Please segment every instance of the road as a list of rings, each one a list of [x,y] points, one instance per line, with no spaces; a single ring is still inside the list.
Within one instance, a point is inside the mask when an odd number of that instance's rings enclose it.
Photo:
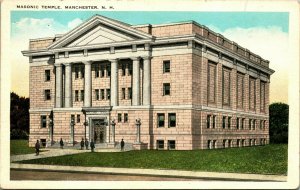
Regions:
[[[202,181],[206,179],[181,178],[169,177],[146,176],[124,175],[111,174],[93,173],[87,173],[65,172],[55,172],[43,171],[23,170],[19,170],[11,169],[10,172],[10,179],[13,180],[55,180],[74,181],[78,180],[89,181]]]

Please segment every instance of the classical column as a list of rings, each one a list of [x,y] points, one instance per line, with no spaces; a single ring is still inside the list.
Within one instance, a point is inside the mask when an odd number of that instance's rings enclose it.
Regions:
[[[72,70],[71,63],[66,63],[65,66],[65,107],[72,107]]]
[[[151,75],[150,77],[151,73],[150,57],[146,57],[142,59],[144,60],[143,64],[143,73],[144,77],[143,82],[143,105],[150,105],[151,97]]]
[[[118,60],[116,59],[114,59],[110,61],[111,63],[111,106],[118,106]]]
[[[85,69],[84,74],[85,72],[84,81],[84,107],[91,107],[91,102],[92,90],[92,86],[91,81],[92,83],[91,76],[91,67],[92,61],[86,61],[85,63],[84,61]]]
[[[140,71],[140,65],[139,58],[134,58],[133,61],[133,70],[132,89],[132,105],[137,106],[135,105],[140,105]]]
[[[61,64],[57,64],[56,66],[55,64],[55,81],[56,85],[55,98],[55,107],[57,108],[61,108],[62,106],[63,91],[62,90],[63,85],[62,82],[63,84],[62,77],[62,66]]]

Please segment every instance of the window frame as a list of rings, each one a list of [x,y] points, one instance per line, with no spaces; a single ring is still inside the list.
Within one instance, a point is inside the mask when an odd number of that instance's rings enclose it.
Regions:
[[[164,140],[156,140],[156,146],[157,150],[164,150]],[[159,146],[162,145],[162,147]]]
[[[174,140],[168,140],[168,150],[176,150],[176,141]],[[174,142],[173,146],[174,144],[174,148],[171,148],[171,142]]]
[[[122,113],[118,113],[118,123],[122,123]]]
[[[128,113],[124,113],[124,123],[128,123]]]
[[[40,128],[47,128],[47,115],[41,115],[40,118],[40,123],[41,121],[40,125]]]
[[[163,113],[157,113],[157,127],[160,128],[164,128],[165,126],[165,114]],[[160,116],[163,116],[163,120],[162,125],[160,125]]]
[[[171,65],[171,61],[169,60],[164,60],[163,63],[163,73],[170,73],[171,71],[171,67],[170,69]],[[168,64],[168,68],[166,67]]]
[[[80,90],[80,101],[84,101],[84,90]]]
[[[168,113],[168,128],[176,127],[177,126],[177,122],[176,113]],[[172,120],[171,122],[171,117],[174,116],[175,116],[175,125],[173,125],[175,126],[171,125]]]
[[[99,93],[99,89],[95,89],[95,100],[99,100],[100,96]]]
[[[163,96],[170,96],[171,94],[171,87],[170,83],[163,83]],[[169,87],[168,92],[166,88],[168,87],[168,89]]]
[[[76,118],[76,122],[79,123],[80,123],[80,114],[77,114]]]
[[[46,101],[51,100],[51,90],[49,89],[45,89],[44,92],[44,97],[45,95],[44,100]]]
[[[110,92],[110,89],[106,89],[106,100],[110,100],[110,94],[111,96]]]
[[[46,69],[45,72],[45,82],[47,82],[51,81],[51,73],[50,69]]]

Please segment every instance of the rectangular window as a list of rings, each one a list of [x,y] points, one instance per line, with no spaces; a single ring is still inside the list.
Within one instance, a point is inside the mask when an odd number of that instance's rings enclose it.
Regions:
[[[168,149],[171,150],[175,150],[176,148],[176,144],[175,140],[168,140]]]
[[[170,95],[170,83],[164,83],[163,86],[163,95],[165,96],[166,95]]]
[[[122,63],[122,76],[125,76],[126,72],[126,64],[124,63]]]
[[[79,77],[79,67],[77,66],[74,67],[75,71],[75,79],[78,79]]]
[[[245,139],[242,139],[242,147],[246,146],[245,145]]]
[[[241,127],[241,129],[244,129],[245,118],[242,118]]]
[[[226,140],[223,140],[223,148],[226,148]]]
[[[236,121],[236,128],[239,129],[240,129],[240,118],[237,118]]]
[[[108,77],[112,76],[111,75],[111,67],[112,66],[108,65],[106,66],[107,76]]]
[[[84,101],[84,90],[81,90],[81,94],[79,95],[81,95],[81,99],[79,100]]]
[[[84,78],[84,66],[81,66],[80,69],[81,74],[81,78]]]
[[[164,149],[164,140],[157,140],[157,149]]]
[[[124,113],[124,123],[128,123],[128,113]]]
[[[126,96],[125,92],[125,88],[122,88],[122,99],[125,99]]]
[[[132,75],[132,63],[129,63],[128,66],[128,75]]]
[[[100,92],[101,101],[102,100],[106,99],[105,98],[104,89],[101,89]]]
[[[50,79],[50,70],[45,70],[45,81],[50,81],[51,77]]]
[[[80,114],[77,114],[77,123],[80,123]]]
[[[99,78],[100,77],[99,72],[99,66],[97,66],[99,65],[95,66],[95,78]]]
[[[165,114],[163,113],[158,113],[157,115],[158,127],[164,127],[165,119]]]
[[[44,91],[45,96],[45,100],[51,100],[51,93],[49,89],[48,89]]]
[[[257,129],[256,128],[256,120],[253,120],[253,130]]]
[[[101,76],[100,74],[101,78],[105,77],[105,69],[103,65],[102,65],[100,70],[101,74]]]
[[[228,117],[228,129],[232,128],[231,127],[231,117]]]
[[[240,139],[237,139],[237,147],[240,147]]]
[[[232,140],[230,138],[228,141],[228,146],[230,149],[232,142]]]
[[[216,115],[213,115],[213,128],[216,128]]]
[[[74,123],[75,121],[75,115],[72,114],[71,117],[71,122]]]
[[[169,113],[168,116],[169,121],[168,119],[169,123],[168,121],[169,124],[168,127],[176,127],[176,113]]]
[[[231,106],[230,105],[230,96],[231,98],[230,88],[231,84],[230,83],[231,78],[230,73],[231,71],[228,69],[223,67],[222,78],[222,93],[223,105]]]
[[[170,60],[165,60],[167,61],[163,61],[163,72],[165,73],[169,73],[170,71]]]
[[[208,88],[207,93],[207,98],[210,104],[211,103],[215,103],[216,99],[216,69],[217,67],[215,63],[211,62],[208,64],[208,68],[207,83],[208,86],[206,87]]]
[[[79,91],[77,90],[75,90],[75,100],[76,102],[79,101]]]
[[[118,113],[118,122],[122,122],[122,114],[120,113]]]
[[[207,149],[211,149],[211,140],[208,140],[207,143]]]
[[[110,100],[110,89],[106,89],[106,99],[109,100]]]
[[[210,128],[210,123],[211,115],[207,115],[207,121],[206,119],[207,128]]]
[[[251,77],[249,79],[249,109],[254,111],[255,109],[256,94],[255,79]]]
[[[42,115],[41,118],[41,128],[46,128],[47,126],[47,116],[46,115]]]
[[[261,112],[265,112],[265,90],[266,84],[265,82],[261,82],[260,85],[260,108]]]
[[[243,105],[244,101],[244,74],[238,73],[237,76],[237,88],[236,86],[237,94],[237,98],[236,96],[237,100],[236,98],[237,102],[237,107],[239,108],[243,108],[244,106],[243,107],[244,103]]]
[[[99,100],[99,89],[95,89],[95,99],[98,100]]]
[[[216,140],[213,140],[213,147],[214,149],[218,147],[217,146]]]
[[[252,128],[252,121],[253,120],[249,119],[249,130],[253,129]]]
[[[222,128],[225,129],[226,127],[226,116],[223,116],[222,121]]]
[[[128,99],[132,99],[132,89],[130,88],[128,88]]]
[[[264,121],[260,120],[260,129],[264,128],[263,127],[263,122]]]

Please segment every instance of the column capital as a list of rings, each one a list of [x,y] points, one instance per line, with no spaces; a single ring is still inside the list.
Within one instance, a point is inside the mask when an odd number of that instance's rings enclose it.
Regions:
[[[142,60],[149,60],[153,57],[151,56],[145,56],[140,58],[144,59]]]
[[[83,61],[81,62],[86,65],[90,65],[94,62],[90,60],[91,61]]]
[[[112,62],[110,63],[114,62],[118,62],[120,60],[118,59],[109,59],[109,62]]]
[[[62,63],[66,66],[71,66],[73,64],[70,62],[66,63]]]
[[[138,61],[142,58],[138,57],[134,57],[130,58],[132,61]]]

